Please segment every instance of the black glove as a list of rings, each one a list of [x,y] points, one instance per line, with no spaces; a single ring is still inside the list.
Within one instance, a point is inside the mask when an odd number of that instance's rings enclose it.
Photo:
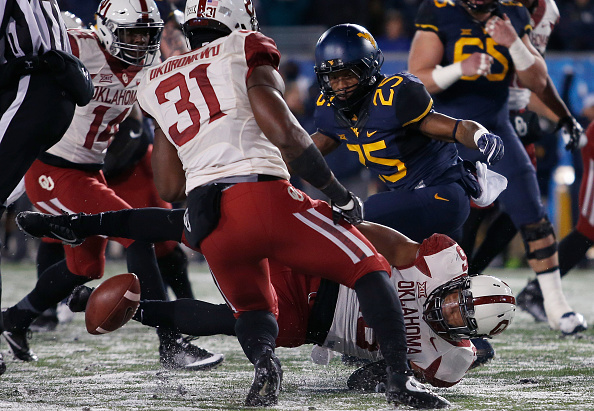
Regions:
[[[491,165],[496,163],[503,157],[504,153],[504,146],[501,138],[497,135],[486,132],[480,136],[476,142],[477,146],[479,150],[486,158],[487,164]]]
[[[560,119],[555,130],[556,132],[562,129],[562,136],[566,144],[565,147],[566,150],[571,151],[583,147],[586,141],[583,128],[575,118],[571,116],[567,116]]]
[[[364,213],[363,208],[363,204],[360,198],[355,195],[351,192],[349,192],[350,199],[345,205],[339,206],[333,200],[330,203],[332,207],[333,215],[333,220],[334,224],[338,224],[338,223],[342,217],[349,223],[353,225],[360,224],[363,220]]]

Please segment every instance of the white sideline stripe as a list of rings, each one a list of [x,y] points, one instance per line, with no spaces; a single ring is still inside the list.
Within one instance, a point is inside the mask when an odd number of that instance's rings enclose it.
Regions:
[[[7,129],[21,105],[26,95],[29,85],[31,76],[22,76],[19,81],[17,93],[14,101],[5,112],[0,119],[0,142],[2,141],[6,133]]]
[[[588,177],[585,196],[581,212],[584,217],[588,217],[588,221],[590,225],[594,225],[594,214],[592,211],[593,206],[592,203],[592,192],[593,188],[592,186],[594,178],[594,160],[589,158],[588,169]]]
[[[332,233],[320,226],[309,220],[299,213],[294,213],[293,215],[302,222],[322,235],[331,241],[341,249],[351,260],[355,264],[362,260],[355,254],[338,238]],[[373,253],[366,244],[340,225],[334,225],[333,221],[312,208],[307,210],[307,212],[317,217],[330,224],[348,238],[363,251],[366,257],[373,255]]]
[[[61,212],[58,210],[56,210],[45,202],[39,202],[35,204],[36,206],[37,207],[44,210],[48,213],[54,215],[61,215]]]
[[[140,301],[140,294],[138,293],[134,293],[128,290],[125,292],[124,297],[134,302],[136,302]]]
[[[239,312],[237,310],[225,295],[222,290],[219,284],[210,267],[208,267],[214,282],[221,295],[225,301],[227,305],[231,308],[234,313],[235,313]],[[208,262],[206,259],[207,264],[208,266]]]

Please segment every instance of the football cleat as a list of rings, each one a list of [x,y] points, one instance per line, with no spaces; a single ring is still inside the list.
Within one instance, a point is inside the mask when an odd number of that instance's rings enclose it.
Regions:
[[[66,304],[70,310],[70,311],[74,313],[79,312],[84,312],[86,308],[87,303],[94,288],[89,287],[84,285],[79,285],[74,288],[70,295],[67,299]]]
[[[471,341],[475,347],[477,356],[475,360],[468,369],[473,369],[480,366],[484,365],[494,358],[495,354],[495,350],[488,340],[484,338],[472,338]]]
[[[530,280],[527,285],[516,297],[516,303],[518,307],[532,315],[537,322],[546,322],[548,321],[546,312],[544,306],[544,299],[537,279]]]
[[[245,406],[262,407],[276,405],[278,401],[278,395],[281,388],[282,378],[283,373],[280,362],[272,350],[267,350],[254,365],[255,371],[254,379],[252,385],[245,401]]]
[[[385,360],[380,360],[378,361],[369,363],[355,370],[347,380],[347,385],[349,389],[354,390],[368,392],[380,392],[384,390],[387,379],[386,362]]]
[[[386,387],[386,397],[389,403],[397,405],[401,404],[410,406],[419,409],[432,409],[436,408],[440,409],[449,407],[451,405],[449,401],[431,391],[415,379],[411,370],[402,373],[392,372],[391,367],[387,367],[387,371],[388,377]]]
[[[162,343],[159,348],[160,360],[161,365],[165,368],[170,369],[197,370],[207,370],[215,367],[224,361],[224,354],[212,353],[194,345],[190,341],[194,338],[188,337],[185,338],[181,337],[169,343]]]
[[[574,312],[570,312],[563,314],[559,321],[559,328],[563,335],[572,335],[587,329],[587,323],[582,314]]]
[[[50,307],[43,312],[32,322],[29,328],[32,332],[47,332],[55,330],[59,322],[57,314],[57,309],[53,307]]]
[[[26,362],[30,362],[37,361],[38,359],[37,355],[31,351],[28,345],[28,341],[27,331],[20,332],[12,331],[5,331],[1,333],[5,339],[14,357],[18,359]]]
[[[24,211],[19,213],[16,218],[16,223],[20,230],[30,236],[38,238],[48,238],[57,239],[68,245],[75,246],[79,245],[85,240],[76,235],[72,227],[72,223],[83,215],[83,213],[73,214],[67,214],[55,216],[37,212]]]

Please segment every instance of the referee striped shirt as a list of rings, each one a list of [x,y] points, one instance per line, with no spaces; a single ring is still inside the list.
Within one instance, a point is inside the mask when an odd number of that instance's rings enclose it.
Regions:
[[[56,0],[0,0],[0,64],[5,63],[9,60],[27,55],[40,55],[52,49],[65,51],[71,53],[65,25],[61,17]]]

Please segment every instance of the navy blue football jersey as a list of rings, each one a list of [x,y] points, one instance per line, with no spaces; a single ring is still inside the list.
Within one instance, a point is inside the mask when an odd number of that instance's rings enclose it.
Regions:
[[[391,189],[413,189],[430,185],[443,178],[445,172],[459,161],[455,144],[430,139],[419,131],[417,125],[433,108],[432,98],[418,78],[410,73],[402,72],[393,75],[381,76],[367,99],[365,114],[361,118],[353,117],[349,124],[337,115],[332,105],[323,95],[319,96],[315,113],[316,126],[319,132],[336,140],[358,155],[359,161],[378,176]]]
[[[475,20],[461,4],[453,0],[426,0],[420,5],[415,24],[417,29],[436,33],[444,46],[444,55],[440,65],[445,66],[465,60],[474,52],[488,53],[495,60],[491,67],[491,73],[486,76],[464,76],[445,90],[434,95],[436,110],[453,117],[476,120],[488,128],[499,111],[507,111],[508,88],[513,77],[514,67],[508,48],[498,44],[485,32],[485,23]],[[494,13],[501,16],[507,15],[520,38],[532,30],[529,12],[521,3],[513,1],[503,1]]]

